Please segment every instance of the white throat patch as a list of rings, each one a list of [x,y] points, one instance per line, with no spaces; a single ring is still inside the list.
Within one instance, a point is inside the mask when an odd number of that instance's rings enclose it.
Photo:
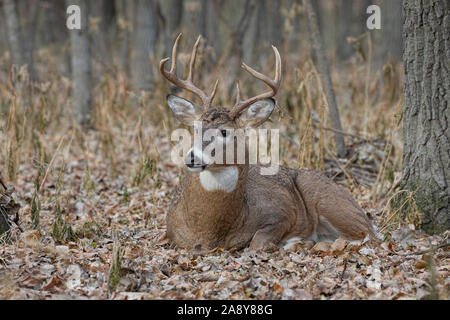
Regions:
[[[201,184],[204,189],[208,191],[215,191],[219,190],[224,191],[228,193],[232,192],[236,187],[239,175],[239,171],[237,167],[232,166],[226,167],[215,170],[205,170],[200,173],[200,178]]]

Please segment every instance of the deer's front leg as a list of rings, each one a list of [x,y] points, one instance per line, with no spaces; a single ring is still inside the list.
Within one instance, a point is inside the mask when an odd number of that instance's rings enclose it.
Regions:
[[[289,224],[285,223],[278,223],[280,224],[268,225],[257,231],[251,240],[249,248],[252,250],[256,250],[261,249],[272,243],[276,245],[283,239],[284,235],[288,232],[289,228]]]

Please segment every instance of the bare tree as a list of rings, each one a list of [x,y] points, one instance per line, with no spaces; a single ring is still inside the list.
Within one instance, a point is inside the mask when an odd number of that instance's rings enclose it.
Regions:
[[[338,0],[337,3],[337,54],[338,58],[342,60],[349,58],[352,53],[352,49],[351,44],[347,41],[347,37],[353,36],[352,31],[352,26],[355,22],[355,17],[353,14],[353,0]]]
[[[115,0],[117,29],[119,33],[119,43],[120,41],[119,50],[119,65],[122,72],[126,74],[130,73],[129,61],[130,51],[131,36],[133,16],[134,10],[134,1],[120,0]]]
[[[328,63],[325,55],[323,41],[319,28],[315,11],[310,0],[302,0],[308,15],[311,32],[311,38],[316,56],[317,60],[317,65],[320,75],[327,102],[332,126],[336,130],[334,134],[334,138],[336,146],[336,152],[339,157],[344,157],[346,153],[344,138],[342,134],[342,128],[339,113],[337,106],[336,98],[332,84]]]
[[[13,64],[21,66],[26,63],[24,54],[23,41],[18,13],[16,5],[18,3],[14,0],[4,0],[3,2],[4,18],[6,19],[7,31],[8,40],[11,53],[12,59]]]
[[[37,31],[40,15],[40,4],[39,0],[30,0],[26,1],[22,0],[18,3],[20,4],[20,8],[19,12],[24,15],[22,17],[24,21],[22,31],[23,29],[23,37],[24,43],[23,45],[25,62],[27,63],[30,76],[31,80],[37,80],[37,76],[36,71],[34,65],[34,55],[36,43],[37,34],[36,29]]]
[[[170,52],[173,42],[180,30],[181,23],[183,15],[183,0],[165,0],[160,2],[161,11],[164,21],[164,56],[169,56]]]
[[[271,0],[265,0],[265,7],[267,8],[267,12],[270,18],[262,22],[267,24],[268,28],[267,29],[267,39],[270,45],[273,45],[280,48],[283,42],[283,38],[284,34],[283,29],[283,18],[281,14],[281,6],[280,2]]]
[[[110,66],[112,61],[112,56],[109,43],[109,34],[115,12],[115,2],[110,0],[96,0],[90,2],[89,18],[90,20],[90,32],[92,39],[92,48],[93,58],[96,60],[101,60],[101,66]]]
[[[394,62],[400,62],[402,58],[402,4],[400,0],[382,0],[381,5],[381,12],[382,22],[380,38],[377,47],[378,51],[376,64],[377,63],[379,67],[383,65],[389,57]]]
[[[243,54],[243,41],[251,20],[252,13],[253,15],[255,3],[251,0],[247,0],[242,4],[243,8],[241,13],[236,22],[226,18],[222,15],[219,16],[220,18],[230,30],[229,40],[224,54],[221,58],[221,63],[227,62],[229,72],[228,77],[225,81],[228,92],[230,95],[233,88],[241,68],[240,67]]]
[[[70,30],[71,46],[72,78],[73,84],[72,97],[73,113],[78,123],[83,126],[87,126],[90,124],[91,114],[92,95],[91,90],[91,54],[89,34],[88,11],[88,0],[66,0],[67,6],[72,5],[78,5],[81,10],[81,29]]]
[[[450,57],[449,53],[450,43],[449,33],[450,9],[450,3],[446,0],[403,0],[404,19],[403,28],[403,36],[405,47],[403,58],[405,69],[404,92],[405,100],[403,118],[404,129],[403,174],[402,181],[403,187],[413,192],[416,204],[422,214],[422,227],[426,232],[434,234],[442,232],[450,228],[450,118],[449,110],[450,92]]]
[[[149,90],[153,88],[153,82],[154,78],[151,66],[150,56],[154,51],[156,47],[156,43],[158,36],[158,21],[156,13],[156,4],[154,0],[135,0],[135,8],[133,34],[133,44],[134,54],[131,60],[131,69],[134,88],[138,90]]]

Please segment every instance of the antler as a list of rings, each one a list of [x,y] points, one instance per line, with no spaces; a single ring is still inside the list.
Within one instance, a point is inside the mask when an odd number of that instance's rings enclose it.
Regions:
[[[242,63],[242,68],[252,75],[254,77],[262,81],[270,87],[271,91],[266,92],[243,101],[240,100],[240,93],[239,82],[237,82],[237,93],[236,102],[230,113],[231,118],[234,119],[241,112],[252,104],[260,100],[268,98],[275,96],[280,86],[281,82],[281,60],[280,55],[276,47],[272,46],[275,56],[275,77],[273,80],[248,66],[244,63]]]
[[[198,47],[202,36],[199,36],[193,48],[190,60],[188,76],[186,80],[179,79],[177,76],[177,52],[179,41],[182,35],[181,32],[176,39],[172,52],[172,57],[171,68],[169,72],[166,71],[164,67],[166,63],[171,58],[166,58],[160,61],[160,70],[163,76],[168,80],[180,88],[185,89],[195,94],[201,99],[203,103],[203,107],[205,110],[211,107],[211,104],[215,96],[218,83],[218,79],[215,84],[212,92],[210,96],[208,96],[200,89],[194,85],[192,81],[193,77],[193,73]]]

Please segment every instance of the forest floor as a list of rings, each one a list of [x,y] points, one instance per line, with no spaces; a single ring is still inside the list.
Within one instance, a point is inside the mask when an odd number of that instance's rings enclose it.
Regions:
[[[231,299],[397,299],[448,298],[450,262],[449,247],[438,249],[428,253],[418,254],[444,242],[448,235],[430,237],[416,230],[412,224],[403,224],[391,233],[390,239],[378,245],[373,243],[348,243],[340,238],[332,244],[320,243],[311,248],[313,243],[300,243],[287,251],[277,248],[256,252],[245,250],[232,252],[219,248],[211,252],[203,253],[171,248],[165,239],[165,217],[170,200],[169,195],[177,180],[177,169],[165,165],[159,174],[157,192],[153,183],[146,187],[125,189],[123,180],[119,177],[115,179],[108,177],[105,163],[90,154],[89,177],[86,177],[86,158],[73,159],[67,164],[63,190],[57,195],[57,181],[48,178],[40,210],[39,231],[32,228],[32,208],[27,204],[20,211],[20,224],[24,230],[13,244],[4,243],[0,248],[0,298],[15,299],[195,299],[199,298]],[[30,203],[35,189],[32,177],[19,174],[16,186],[16,195],[22,195],[20,203]],[[364,203],[366,188],[361,188],[354,194],[366,210],[370,210]],[[59,224],[55,207],[56,197],[62,206]],[[28,172],[34,169],[23,167],[22,172]]]
[[[163,98],[167,88],[163,88],[147,100],[138,100],[139,108],[126,108],[122,97],[130,94],[118,83],[105,82],[96,87],[95,130],[83,131],[65,119],[70,83],[62,78],[42,85],[31,98],[11,93],[11,86],[0,87],[2,118],[0,139],[3,155],[0,161],[4,181],[16,188],[12,196],[21,207],[11,240],[3,239],[0,245],[0,299],[429,299],[448,299],[450,284],[450,247],[437,247],[448,242],[450,232],[430,237],[419,230],[415,213],[403,215],[389,206],[401,173],[401,139],[397,136],[401,129],[392,121],[398,113],[397,102],[386,103],[386,98],[370,100],[371,116],[363,122],[364,108],[359,112],[349,108],[342,111],[343,125],[352,134],[345,138],[354,155],[342,162],[332,157],[332,134],[312,118],[325,119],[323,105],[315,102],[314,81],[305,76],[299,86],[304,89],[285,88],[294,95],[279,101],[282,111],[270,125],[276,125],[287,138],[282,138],[282,162],[288,166],[313,168],[326,174],[350,190],[363,209],[372,216],[381,234],[380,243],[368,242],[352,243],[339,239],[332,243],[299,243],[288,250],[275,247],[260,251],[230,251],[219,248],[210,252],[196,252],[172,247],[165,237],[165,219],[173,190],[184,173],[170,161],[170,130],[177,125],[169,115]],[[337,88],[340,104],[345,106],[345,96],[346,88]],[[356,75],[347,85],[357,87],[361,81]],[[303,105],[302,112],[290,109],[288,105]],[[350,99],[364,101],[364,95],[359,93]],[[358,139],[363,133],[373,140]],[[377,86],[370,94],[376,95]]]

